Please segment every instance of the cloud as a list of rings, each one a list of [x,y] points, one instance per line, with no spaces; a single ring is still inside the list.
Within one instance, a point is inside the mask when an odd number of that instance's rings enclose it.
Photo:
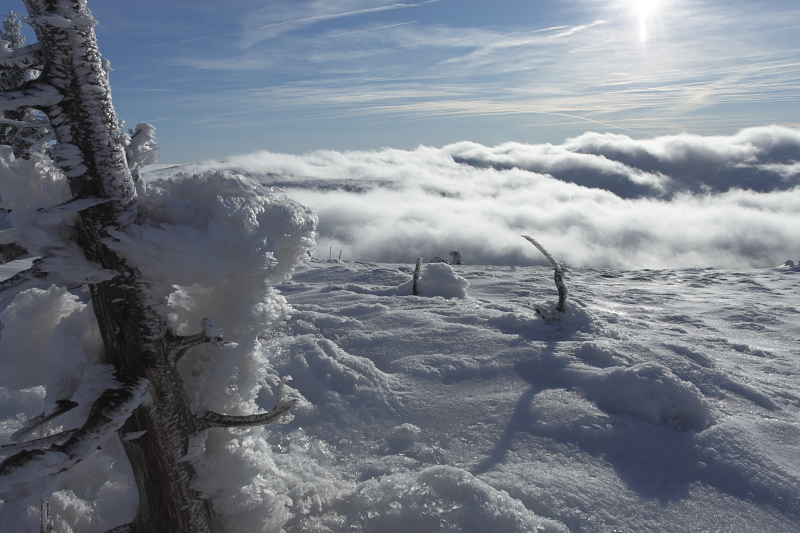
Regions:
[[[770,267],[800,257],[800,234],[796,230],[800,207],[800,130],[772,126],[746,129],[733,136],[705,137],[685,134],[638,141],[623,135],[588,133],[559,145],[527,145],[513,142],[491,147],[465,142],[437,148],[423,146],[411,151],[391,149],[353,152],[319,151],[301,155],[260,152],[184,167],[190,173],[219,167],[242,173],[268,185],[278,186],[316,211],[320,219],[317,258],[327,258],[329,247],[346,259],[412,263],[417,256],[430,257],[459,248],[468,263],[518,265],[546,263],[519,234],[532,234],[559,260],[573,266],[627,268],[717,267],[724,268]]]
[[[646,132],[653,135],[686,131],[709,134],[767,122],[796,123],[800,77],[796,47],[787,41],[787,32],[774,31],[776,16],[786,25],[800,20],[800,12],[771,4],[769,9],[741,1],[724,6],[675,0],[662,10],[646,44],[640,43],[638,21],[628,2],[572,2],[582,9],[558,16],[558,26],[542,28],[521,19],[519,24],[498,26],[461,26],[422,9],[406,10],[422,3],[377,5],[361,0],[331,1],[280,2],[266,10],[249,12],[242,22],[245,46],[213,46],[200,55],[193,46],[172,59],[172,63],[204,74],[202,83],[186,84],[187,90],[164,105],[208,118],[208,128],[250,128],[285,120],[342,119],[347,125],[359,120],[432,120],[490,116],[521,132],[511,138],[541,138],[555,120],[557,126],[585,121],[623,132]],[[252,46],[246,43],[269,37],[269,46]],[[421,20],[409,25],[406,17],[412,13]],[[213,71],[224,71],[225,85]]]
[[[725,192],[735,188],[766,192],[791,189],[800,185],[796,159],[800,159],[800,131],[777,126],[745,129],[733,136],[704,136],[684,134],[660,137],[653,139],[635,140],[625,135],[589,133],[568,140],[561,146],[512,143],[490,148],[472,143],[459,143],[446,148],[455,160],[466,164],[503,169],[518,167],[535,172],[551,174],[559,179],[591,187],[607,189],[624,198],[648,196],[668,196],[683,192]]]
[[[426,0],[416,3],[395,3],[372,7],[370,2],[348,0],[299,2],[294,0],[288,4],[284,3],[276,6],[274,2],[265,10],[255,13],[251,13],[244,21],[245,31],[243,35],[243,41],[246,46],[251,46],[264,40],[274,38],[282,34],[302,28],[329,21],[343,18],[367,15],[416,7],[438,2],[443,0]]]

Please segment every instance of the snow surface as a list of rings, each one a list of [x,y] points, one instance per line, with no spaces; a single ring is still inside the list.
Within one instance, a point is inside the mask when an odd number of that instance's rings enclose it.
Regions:
[[[271,379],[291,375],[285,393],[300,400],[289,423],[241,431],[212,429],[197,438],[194,459],[199,475],[196,486],[212,500],[228,532],[537,531],[751,531],[792,532],[800,529],[800,434],[798,269],[790,266],[759,270],[678,269],[633,271],[572,268],[565,278],[571,294],[564,315],[553,311],[556,295],[551,268],[502,266],[428,267],[447,288],[445,296],[413,296],[399,289],[410,281],[414,264],[313,262],[277,287],[294,309],[282,327],[262,337],[256,349],[264,378],[256,403],[265,411],[273,406]],[[116,437],[91,458],[39,489],[1,496],[0,531],[38,532],[40,492],[52,490],[51,507],[59,531],[93,532],[128,521],[135,510],[135,492]],[[28,418],[41,413],[45,402],[42,386],[15,393],[0,388],[0,445]],[[85,304],[61,290],[35,292],[52,310],[38,322],[61,319],[59,338],[64,338],[86,311]],[[30,385],[30,376],[18,368],[20,354],[2,354],[3,377],[13,367],[18,385]],[[69,341],[89,364],[96,340]],[[550,320],[541,319],[532,306],[542,306]],[[26,301],[13,302],[22,313]]]

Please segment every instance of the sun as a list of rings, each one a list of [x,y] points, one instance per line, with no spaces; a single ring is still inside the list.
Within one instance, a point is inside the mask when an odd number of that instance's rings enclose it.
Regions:
[[[659,6],[659,0],[631,0],[633,10],[639,22],[639,29],[640,41],[643,43],[648,40],[648,23],[654,16],[658,10]]]
[[[656,10],[658,4],[657,0],[632,0],[636,10],[640,16],[646,16]]]
[[[659,9],[660,0],[631,0],[635,14],[639,22],[639,31],[640,41],[643,43],[647,41],[649,36],[648,28]]]

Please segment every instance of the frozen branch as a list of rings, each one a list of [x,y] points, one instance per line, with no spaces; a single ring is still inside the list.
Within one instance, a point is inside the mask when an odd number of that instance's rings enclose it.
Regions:
[[[237,346],[237,343],[224,340],[224,333],[221,328],[217,328],[212,320],[206,318],[201,322],[202,331],[194,335],[188,336],[169,335],[167,342],[168,347],[167,354],[168,360],[174,364],[184,355],[189,348],[203,344],[212,344],[224,348],[232,348]]]
[[[40,285],[47,277],[47,273],[40,269],[41,258],[34,261],[32,267],[0,282],[0,298],[4,297],[6,292],[15,291],[20,291]]]
[[[0,264],[4,264],[14,260],[26,254],[27,250],[22,246],[17,243],[13,242],[12,243],[0,244]]]
[[[13,110],[24,106],[33,107],[38,107],[51,106],[60,102],[63,97],[54,87],[41,81],[40,78],[32,81],[27,82],[18,88],[14,89],[0,91],[0,111]]]
[[[15,126],[34,128],[46,128],[50,126],[48,122],[35,122],[19,121],[3,117],[0,117],[0,124],[5,124]]]
[[[93,404],[86,422],[78,429],[62,444],[53,444],[47,449],[27,449],[12,456],[0,463],[0,491],[7,489],[12,485],[28,482],[68,469],[92,454],[105,439],[120,428],[135,409],[142,405],[148,395],[149,383],[146,379],[136,378],[121,388],[106,390]]]
[[[8,44],[5,50],[0,49],[0,70],[16,68],[25,69],[35,67],[42,64],[43,60],[42,48],[39,43],[21,47],[12,51],[8,51]]]
[[[6,454],[10,452],[15,452],[27,449],[39,449],[46,448],[56,443],[63,442],[73,435],[78,429],[71,429],[45,437],[28,441],[4,445],[0,446],[0,454]]]
[[[561,266],[545,249],[540,243],[531,237],[523,235],[522,237],[530,242],[546,257],[553,267],[555,271],[555,283],[559,294],[559,298],[556,310],[560,312],[565,312],[565,304],[568,292],[563,277],[563,270]]]
[[[28,420],[22,428],[11,435],[10,439],[15,442],[20,442],[43,425],[78,406],[77,403],[67,399],[56,401],[56,408],[48,415],[40,415]]]
[[[68,214],[77,213],[86,209],[105,203],[112,201],[111,199],[86,197],[87,198],[73,198],[57,205],[46,208],[41,208],[37,209],[37,212],[50,214],[54,213],[63,214]]]
[[[418,295],[418,282],[420,278],[420,274],[422,258],[420,256],[416,261],[415,272],[414,270],[413,278],[412,295]]]
[[[274,408],[268,412],[251,415],[239,416],[222,415],[214,412],[207,412],[202,416],[197,418],[197,424],[198,430],[207,429],[213,427],[249,427],[267,425],[279,419],[289,411],[295,404],[297,400],[293,399],[289,400],[283,400],[284,382],[282,379],[278,384],[276,391],[276,396]]]

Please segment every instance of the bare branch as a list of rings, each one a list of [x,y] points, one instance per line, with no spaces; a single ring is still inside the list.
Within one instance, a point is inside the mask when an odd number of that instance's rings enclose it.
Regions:
[[[198,431],[214,427],[250,427],[266,425],[271,423],[279,419],[284,415],[296,404],[297,400],[293,399],[287,401],[283,399],[284,383],[282,379],[278,384],[276,392],[275,406],[271,411],[252,415],[239,416],[223,415],[210,411],[197,418],[197,423]]]
[[[75,433],[78,429],[71,429],[45,437],[24,442],[19,442],[0,446],[0,453],[3,454],[28,449],[40,449],[49,447],[53,444],[65,441]]]
[[[29,435],[41,426],[78,406],[77,403],[67,399],[56,401],[57,407],[48,415],[40,415],[28,420],[22,428],[11,435],[10,439],[15,442],[21,442]]]
[[[0,111],[12,110],[26,106],[35,108],[54,105],[61,101],[63,97],[55,88],[48,84],[43,82],[40,78],[26,83],[15,89],[0,91]]]
[[[201,324],[202,332],[189,336],[180,336],[172,334],[168,334],[167,343],[167,356],[169,361],[174,364],[184,355],[189,348],[203,344],[211,343],[223,348],[232,348],[237,346],[237,343],[224,340],[224,333],[222,329],[216,327],[212,320],[205,318]]]
[[[553,267],[555,271],[554,277],[559,296],[559,298],[556,310],[560,312],[565,312],[565,304],[568,292],[563,277],[563,270],[561,266],[544,248],[538,241],[529,236],[523,235],[522,237],[530,242],[546,257]]]
[[[40,43],[35,43],[9,52],[5,50],[0,50],[0,70],[16,68],[25,69],[35,67],[42,64],[43,58],[42,49]]]

